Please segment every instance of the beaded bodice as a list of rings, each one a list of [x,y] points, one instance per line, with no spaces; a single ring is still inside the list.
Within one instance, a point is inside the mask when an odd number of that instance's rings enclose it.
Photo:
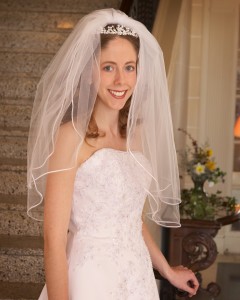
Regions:
[[[142,235],[142,212],[150,180],[145,170],[149,170],[149,164],[146,158],[139,152],[134,152],[134,156],[129,152],[121,151],[108,148],[104,148],[97,151],[79,167],[75,177],[72,207],[68,237],[67,254],[69,266],[70,281],[74,289],[79,286],[79,281],[84,283],[76,294],[84,294],[83,299],[96,299],[84,295],[89,293],[89,288],[85,293],[84,290],[89,281],[87,274],[91,274],[91,280],[97,274],[101,274],[97,281],[105,295],[101,299],[121,300],[125,299],[152,300],[158,299],[155,281],[153,276],[151,259]],[[70,299],[75,297],[70,293]]]
[[[70,230],[77,232],[83,237],[111,238],[128,235],[135,235],[141,233],[141,216],[146,194],[146,189],[149,184],[146,173],[140,165],[129,152],[122,151],[109,148],[102,148],[96,152],[79,167],[75,179],[72,208]],[[139,152],[135,152],[134,154],[143,167],[148,168],[148,163],[145,157]]]

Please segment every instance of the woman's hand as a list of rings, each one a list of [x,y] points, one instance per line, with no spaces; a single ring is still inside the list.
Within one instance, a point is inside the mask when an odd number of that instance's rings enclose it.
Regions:
[[[189,293],[189,297],[191,297],[195,295],[198,289],[199,285],[199,283],[194,273],[189,269],[185,267],[181,266],[176,266],[178,267],[171,267],[170,271],[167,277],[167,279],[172,285],[181,290],[185,291]]]
[[[160,273],[162,277],[166,278],[172,285],[181,290],[185,291],[189,293],[189,298],[196,294],[197,290],[198,290],[199,284],[197,279],[192,271],[182,266],[173,267],[169,266],[169,265],[164,256],[152,238],[145,223],[143,221],[143,231],[142,229],[144,239],[149,251],[151,258],[153,266]]]

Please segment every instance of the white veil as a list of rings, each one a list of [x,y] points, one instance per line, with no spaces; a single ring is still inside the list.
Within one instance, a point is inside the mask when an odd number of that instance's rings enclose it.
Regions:
[[[173,134],[168,91],[162,52],[156,40],[143,24],[130,18],[120,11],[112,9],[104,9],[93,12],[81,19],[54,58],[44,73],[38,85],[33,108],[28,143],[28,215],[37,220],[42,220],[42,210],[46,181],[46,175],[50,172],[59,172],[76,167],[79,148],[84,139],[97,95],[99,80],[98,67],[98,60],[100,48],[100,33],[102,28],[109,24],[119,24],[132,29],[138,34],[140,42],[139,59],[137,69],[137,82],[131,100],[127,126],[127,149],[135,160],[141,165],[134,150],[138,149],[139,137],[141,141],[141,150],[151,165],[151,169],[146,169],[142,166],[147,175],[151,177],[151,186],[147,190],[150,211],[147,215],[158,224],[169,227],[180,227],[178,205],[180,201],[179,178],[177,161]],[[54,152],[56,139],[63,120],[67,115],[76,133],[74,141],[74,150],[71,155],[65,155],[53,166],[49,167],[49,159]]]

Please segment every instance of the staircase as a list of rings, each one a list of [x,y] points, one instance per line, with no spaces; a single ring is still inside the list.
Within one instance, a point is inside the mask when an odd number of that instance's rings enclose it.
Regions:
[[[0,141],[0,267],[0,300],[19,299],[37,299],[44,284],[43,251],[42,223],[31,220],[26,214],[26,149],[31,109],[37,84],[43,71],[68,35],[71,29],[81,17],[93,10],[108,7],[119,8],[121,0],[4,0],[0,0]]]

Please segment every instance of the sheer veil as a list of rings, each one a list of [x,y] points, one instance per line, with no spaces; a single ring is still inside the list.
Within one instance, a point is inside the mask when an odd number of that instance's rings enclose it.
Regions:
[[[101,50],[100,39],[101,29],[108,24],[120,24],[130,28],[137,32],[140,42],[139,58],[137,69],[137,82],[132,96],[127,125],[127,150],[151,180],[151,184],[147,191],[149,206],[148,216],[159,225],[170,227],[180,227],[178,206],[180,200],[178,168],[174,141],[167,83],[162,52],[156,40],[143,24],[128,17],[123,12],[112,9],[104,9],[93,12],[81,19],[45,71],[38,85],[33,108],[28,143],[28,215],[37,220],[42,220],[42,208],[44,200],[46,181],[46,175],[51,172],[59,172],[76,167],[78,151],[85,137],[89,122],[94,106],[97,94],[99,82],[99,54]],[[70,155],[62,155],[53,166],[49,164],[49,160],[55,151],[55,144],[63,122],[67,116],[70,121],[74,130],[74,137],[71,142],[72,151]],[[135,151],[141,151],[149,162],[151,168],[146,168],[138,159]]]

